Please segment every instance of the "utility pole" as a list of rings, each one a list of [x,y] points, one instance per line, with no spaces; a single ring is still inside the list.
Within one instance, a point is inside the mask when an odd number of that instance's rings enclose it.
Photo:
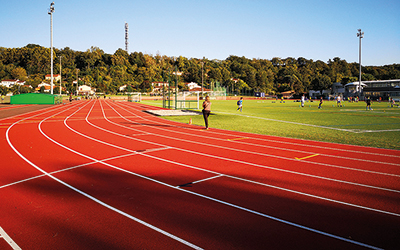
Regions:
[[[79,80],[78,79],[78,74],[79,70],[77,67],[76,71],[77,79],[76,94],[77,96],[78,94],[78,84]]]
[[[62,87],[62,67],[61,63],[62,59],[62,56],[60,56],[60,97],[62,93],[61,91]]]
[[[202,89],[201,87],[202,97],[203,95],[203,90],[204,92],[203,87],[203,74],[204,60],[204,56],[203,59],[201,63],[202,65],[202,76],[201,74],[202,80]]]

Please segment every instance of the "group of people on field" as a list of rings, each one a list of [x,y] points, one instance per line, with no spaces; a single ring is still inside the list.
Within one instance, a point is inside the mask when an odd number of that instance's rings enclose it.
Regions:
[[[206,96],[204,101],[202,105],[203,109],[202,111],[205,124],[205,129],[208,130],[209,128],[208,118],[211,112],[211,104],[210,97]],[[242,112],[243,106],[243,97],[239,97],[241,98],[237,101],[237,111],[238,111]],[[372,102],[371,98],[367,97],[365,100],[366,104],[366,110],[373,110],[371,106]],[[342,107],[342,99],[340,95],[335,98],[337,103],[337,107]],[[305,95],[303,94],[300,101],[301,103],[301,107],[304,107],[305,103]],[[389,97],[389,102],[391,106],[392,107],[396,105],[394,99]],[[318,108],[319,109],[323,108],[322,107],[323,101],[323,97],[320,97]],[[358,97],[349,100],[358,102]]]

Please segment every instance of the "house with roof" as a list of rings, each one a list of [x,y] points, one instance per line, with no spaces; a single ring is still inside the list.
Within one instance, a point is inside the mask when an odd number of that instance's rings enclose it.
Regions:
[[[57,74],[53,74],[53,82],[57,82],[61,81],[61,75]],[[51,74],[49,74],[45,76],[45,79],[51,81]]]
[[[24,85],[25,83],[25,81],[21,81],[17,79],[4,79],[6,80],[2,80],[0,84],[3,86],[7,87],[9,88],[14,86],[15,85]]]
[[[92,95],[95,93],[95,89],[94,91],[91,86],[83,85],[82,85],[78,87],[78,95]]]
[[[163,88],[168,88],[169,84],[168,82],[152,82],[152,87],[153,91],[151,92],[156,93],[161,93],[163,90]]]
[[[197,84],[198,83],[193,82],[189,82],[191,83],[186,83],[187,88],[188,86],[189,91],[193,89],[201,88],[202,87]]]
[[[46,93],[50,93],[51,89],[51,84],[44,82],[41,83],[34,89],[39,92],[43,86],[44,89],[45,94]]]

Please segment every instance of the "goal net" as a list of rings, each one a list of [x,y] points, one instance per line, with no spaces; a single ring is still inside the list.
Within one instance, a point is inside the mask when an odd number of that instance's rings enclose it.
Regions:
[[[132,93],[128,93],[128,102],[141,102],[141,93],[139,92],[130,92]]]

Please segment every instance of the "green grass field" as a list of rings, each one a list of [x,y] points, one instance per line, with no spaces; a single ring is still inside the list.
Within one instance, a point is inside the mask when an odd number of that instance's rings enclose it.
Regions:
[[[300,107],[300,102],[286,99],[284,104],[274,100],[243,100],[243,112],[236,111],[236,100],[212,100],[212,114],[209,118],[210,128],[217,128],[261,134],[339,143],[394,149],[400,150],[400,108],[396,107],[391,108],[387,102],[372,102],[373,111],[367,111],[365,102],[352,103],[344,102],[342,107],[337,107],[334,101],[324,101],[322,109],[318,109],[318,102],[306,102],[305,107]],[[203,116],[185,116],[163,117],[167,119],[187,123],[191,117],[193,124],[204,126]],[[161,101],[153,101],[143,100],[144,104],[162,106]]]

